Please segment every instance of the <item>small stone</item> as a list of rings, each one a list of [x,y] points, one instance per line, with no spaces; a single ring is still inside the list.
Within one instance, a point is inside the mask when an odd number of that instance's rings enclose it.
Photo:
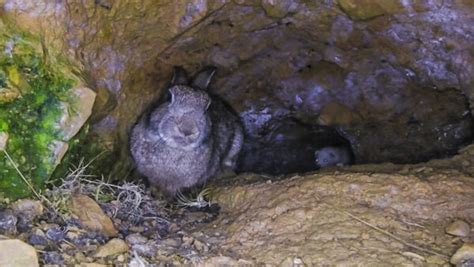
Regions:
[[[443,258],[437,255],[434,255],[426,257],[426,263],[437,266],[442,266],[446,264],[446,260]]]
[[[61,162],[62,159],[66,153],[69,147],[68,143],[61,141],[55,140],[51,142],[52,158],[52,160],[54,168],[58,166]]]
[[[202,252],[207,252],[209,251],[209,247],[203,242],[199,241],[200,240],[195,239],[193,243],[193,246],[197,251]]]
[[[11,234],[16,233],[16,225],[18,220],[11,210],[5,210],[7,211],[0,212],[0,232],[7,234]]]
[[[474,243],[464,243],[462,247],[458,249],[452,257],[451,256],[450,262],[455,265],[462,264],[462,263],[467,261],[474,260]]]
[[[132,250],[138,253],[139,255],[147,257],[151,257],[155,256],[158,250],[158,246],[157,245],[154,241],[150,240],[150,241],[144,244],[137,244],[132,246]]]
[[[64,259],[62,255],[58,252],[56,251],[53,251],[49,252],[44,252],[42,255],[44,264],[50,264],[63,266],[64,264]]]
[[[107,256],[119,254],[128,252],[128,246],[125,241],[122,240],[117,238],[113,238],[115,239],[112,239],[104,245],[98,248],[94,256],[97,257],[107,257]]]
[[[386,14],[391,14],[403,12],[404,8],[400,0],[387,0],[383,1],[373,0],[338,0],[338,3],[341,7],[352,19],[359,20],[365,20]]]
[[[63,109],[67,112],[63,112],[64,116],[60,121],[60,128],[62,129],[62,133],[64,141],[67,141],[77,134],[91,114],[93,105],[95,101],[96,93],[92,90],[86,87],[79,86],[73,90],[72,95],[75,95],[76,102],[75,109],[75,113],[68,112],[69,105],[63,102]]]
[[[5,150],[6,145],[7,145],[8,138],[8,136],[9,138],[8,133],[4,132],[0,132],[0,151]]]
[[[51,240],[57,242],[58,242],[64,239],[66,234],[65,231],[65,230],[58,226],[50,228],[46,232],[46,237]]]
[[[169,238],[167,239],[163,239],[165,240],[161,241],[161,244],[167,246],[176,248],[180,246],[181,244],[180,240]]]
[[[0,88],[0,103],[6,103],[10,102],[14,100],[20,96],[20,93],[17,89],[13,88]]]
[[[83,267],[107,267],[111,265],[107,265],[98,263],[83,263],[78,266]]]
[[[288,266],[293,267],[301,267],[306,266],[302,260],[301,258],[297,257],[287,257],[278,265],[280,266],[284,266],[284,267]]]
[[[140,233],[146,230],[145,229],[143,226],[133,226],[129,228],[130,231],[136,233]]]
[[[0,266],[19,266],[17,267],[26,266],[32,267],[39,266],[37,254],[35,248],[27,244],[20,240],[14,239],[4,240],[0,241]]]
[[[36,200],[26,199],[21,199],[12,204],[13,213],[17,216],[19,217],[21,216],[25,221],[29,222],[33,221],[36,217],[44,213],[44,208],[41,202]]]
[[[76,252],[78,253],[75,253],[74,257],[76,260],[77,261],[81,263],[85,263],[89,261],[88,260],[86,256],[81,252]]]
[[[194,238],[190,236],[183,236],[182,239],[182,246],[185,248],[190,248],[192,245],[194,241]]]
[[[470,225],[464,221],[460,220],[456,220],[456,221],[447,226],[445,230],[446,232],[447,233],[451,235],[461,237],[465,237],[469,235],[471,228],[470,230]]]
[[[69,206],[73,214],[77,216],[83,225],[87,228],[92,231],[99,231],[103,232],[106,236],[112,237],[117,236],[118,232],[111,220],[102,210],[98,204],[94,200],[89,197],[85,195],[76,195],[72,197],[72,198]]]
[[[48,241],[44,233],[41,229],[35,229],[32,234],[29,236],[28,241],[29,244],[35,246],[46,246],[48,245]]]
[[[142,235],[135,233],[136,234],[131,234],[126,237],[126,241],[131,245],[139,244],[143,244],[147,242],[148,240],[147,238],[142,236]]]
[[[287,0],[262,0],[261,3],[262,6],[268,16],[277,18],[281,18],[285,17],[288,13],[288,12],[292,12],[297,8],[295,4],[295,1]]]
[[[210,258],[196,264],[196,266],[203,266],[201,267],[207,266],[253,266],[256,264],[245,261],[244,262],[240,261],[238,261],[230,257],[224,256],[218,256]],[[251,264],[247,265],[247,263]]]
[[[116,260],[119,262],[124,262],[125,261],[125,257],[122,253],[122,255],[119,255]]]
[[[66,238],[70,240],[74,240],[80,237],[80,233],[73,231],[68,231],[66,234]]]

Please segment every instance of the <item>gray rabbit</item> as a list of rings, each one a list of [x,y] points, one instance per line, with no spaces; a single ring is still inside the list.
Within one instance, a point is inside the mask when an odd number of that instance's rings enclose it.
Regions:
[[[180,190],[204,184],[210,178],[214,176],[224,169],[234,169],[237,157],[241,149],[243,141],[243,129],[240,121],[236,114],[220,98],[205,92],[217,68],[209,67],[198,73],[189,86],[186,70],[175,66],[175,71],[171,84],[166,92],[170,97],[170,101],[164,102],[142,116],[132,130],[130,143],[131,147],[131,152],[139,172],[146,176],[151,184],[157,186],[166,194],[172,197]]]
[[[315,151],[315,163],[317,167],[323,168],[333,166],[346,166],[351,164],[353,160],[352,154],[348,147],[340,146],[328,146],[321,149]]]

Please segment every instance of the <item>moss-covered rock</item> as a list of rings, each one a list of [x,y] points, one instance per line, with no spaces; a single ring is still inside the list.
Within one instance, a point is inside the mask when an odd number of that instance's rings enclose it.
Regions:
[[[70,63],[56,56],[44,46],[39,38],[25,32],[21,32],[5,21],[0,21],[0,131],[4,136],[8,136],[5,149],[0,155],[0,193],[5,197],[15,198],[30,195],[31,191],[21,177],[20,172],[37,190],[41,189],[45,182],[50,176],[68,148],[68,142],[79,130],[89,115],[95,95],[91,90],[81,86],[80,81],[72,72]]]

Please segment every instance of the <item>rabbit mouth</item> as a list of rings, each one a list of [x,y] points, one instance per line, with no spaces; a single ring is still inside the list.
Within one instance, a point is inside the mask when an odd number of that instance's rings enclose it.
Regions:
[[[189,120],[184,120],[179,123],[178,128],[179,132],[185,137],[190,137],[196,135],[197,131],[195,123]]]

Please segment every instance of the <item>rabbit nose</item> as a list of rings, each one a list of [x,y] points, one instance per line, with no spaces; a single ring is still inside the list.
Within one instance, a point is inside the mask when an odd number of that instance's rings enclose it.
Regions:
[[[179,126],[179,129],[182,134],[187,137],[193,134],[194,132],[194,126],[192,122],[187,120],[182,120]]]

